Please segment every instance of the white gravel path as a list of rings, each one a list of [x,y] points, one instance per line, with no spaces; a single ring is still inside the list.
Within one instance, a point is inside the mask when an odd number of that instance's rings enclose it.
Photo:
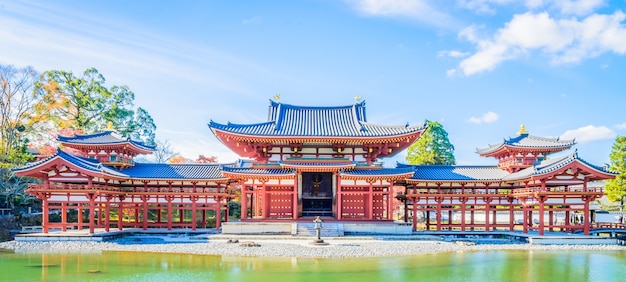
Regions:
[[[351,240],[346,238],[339,240],[324,240],[329,244],[325,246],[314,246],[309,244],[311,240],[265,240],[261,239],[249,240],[261,246],[254,247],[245,247],[239,243],[229,243],[225,240],[212,240],[195,243],[137,244],[121,244],[114,242],[82,242],[78,241],[36,242],[22,242],[12,241],[0,243],[0,248],[13,250],[17,253],[33,252],[38,253],[61,252],[75,252],[96,253],[104,251],[125,251],[181,253],[209,255],[275,257],[311,257],[322,258],[396,256],[442,252],[488,250],[552,250],[556,251],[571,250],[594,250],[598,251],[613,250],[626,251],[626,247],[615,245],[540,245],[518,244],[490,244],[468,245],[437,241],[423,241]]]

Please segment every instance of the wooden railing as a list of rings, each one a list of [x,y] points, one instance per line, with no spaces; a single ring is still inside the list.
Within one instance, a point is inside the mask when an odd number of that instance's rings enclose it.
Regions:
[[[588,188],[580,187],[546,187],[543,191],[541,187],[523,188],[519,188],[513,189],[511,193],[514,194],[538,193],[543,192],[571,193],[584,193],[582,192],[591,193],[604,193],[604,188],[600,186],[598,187],[586,187]]]
[[[186,193],[212,193],[227,194],[228,192],[225,187],[220,188],[214,187],[195,187],[197,188],[189,187],[118,187],[95,184],[91,186],[84,184],[67,184],[55,183],[50,185],[42,184],[30,184],[28,189],[37,190],[66,190],[71,191],[94,190],[104,191],[125,192],[135,193],[142,192],[163,192]]]

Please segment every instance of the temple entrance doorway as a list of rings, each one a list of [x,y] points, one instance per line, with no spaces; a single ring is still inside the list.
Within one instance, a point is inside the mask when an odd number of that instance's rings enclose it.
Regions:
[[[332,208],[333,204],[332,185],[332,173],[320,172],[312,172],[310,173],[306,172],[302,174],[302,216],[333,216]]]

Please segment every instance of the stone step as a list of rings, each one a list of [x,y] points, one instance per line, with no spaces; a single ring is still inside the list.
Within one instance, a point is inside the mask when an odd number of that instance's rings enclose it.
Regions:
[[[340,237],[344,236],[343,231],[343,225],[335,223],[323,223],[320,232],[320,237]],[[317,235],[314,223],[297,223],[296,233],[295,236],[302,236],[313,237]]]

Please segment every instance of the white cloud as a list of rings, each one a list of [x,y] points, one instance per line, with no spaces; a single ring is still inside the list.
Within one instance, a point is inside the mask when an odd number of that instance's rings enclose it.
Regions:
[[[467,52],[463,52],[455,50],[444,50],[438,52],[437,55],[438,58],[446,57],[457,58],[465,57],[469,55],[471,53]]]
[[[447,77],[455,77],[457,74],[457,70],[455,69],[450,69],[446,71],[446,73]]]
[[[515,1],[513,0],[458,0],[457,3],[460,7],[472,10],[479,14],[489,14],[487,15],[495,14],[496,10],[491,6],[496,5],[502,5],[512,3]]]
[[[494,112],[488,112],[479,117],[470,117],[467,121],[471,123],[479,124],[484,123],[491,123],[496,121],[499,119],[499,115]]]
[[[245,19],[243,19],[242,22],[244,24],[253,24],[260,23],[260,21],[261,21],[259,17],[256,16],[251,18]]]
[[[626,129],[626,122],[624,123],[623,123],[615,125],[613,126],[617,129],[621,129],[620,130]]]
[[[437,26],[454,26],[456,22],[455,19],[447,14],[440,11],[431,4],[429,0],[344,0],[347,4],[360,13],[367,16],[371,16],[395,18],[405,18],[415,20]]]
[[[613,130],[605,126],[598,126],[589,125],[572,130],[568,130],[559,137],[565,140],[576,139],[577,142],[582,143],[591,142],[591,141],[607,139],[611,139],[615,138],[616,134]]]
[[[626,14],[618,11],[611,15],[605,15],[595,14],[581,20],[574,18],[559,20],[553,18],[546,12],[537,14],[529,13],[514,16],[512,20],[494,34],[491,38],[481,39],[476,26],[470,26],[464,29],[459,33],[459,37],[476,44],[477,52],[460,62],[459,66],[463,73],[467,76],[495,69],[497,65],[507,60],[512,60],[535,51],[539,51],[550,58],[553,64],[573,63],[608,52],[620,54],[626,54],[626,28],[620,23],[626,19]]]
[[[591,13],[597,9],[605,5],[605,0],[555,0],[551,2],[553,2],[553,6],[557,9],[563,14],[569,14],[581,16],[583,15],[587,15]]]

